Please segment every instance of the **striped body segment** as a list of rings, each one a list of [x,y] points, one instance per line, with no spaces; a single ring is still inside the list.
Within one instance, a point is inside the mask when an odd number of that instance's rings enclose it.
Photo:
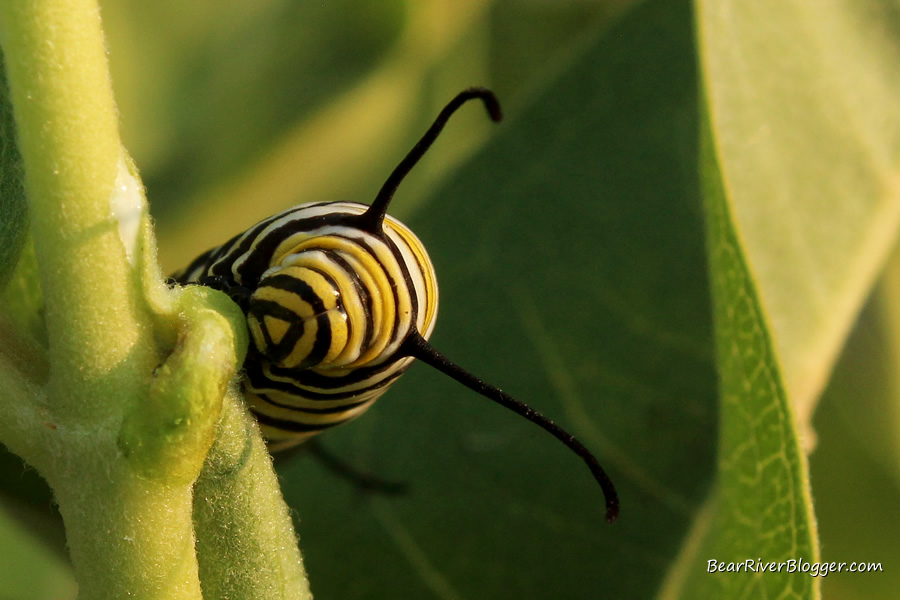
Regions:
[[[221,246],[205,253],[173,278],[181,284],[198,283],[228,292],[245,311],[252,342],[244,367],[244,387],[263,432],[274,448],[289,446],[362,414],[415,360],[397,350],[411,332],[419,332],[426,340],[434,328],[439,295],[432,265],[419,239],[399,221],[385,216],[382,230],[374,233],[359,223],[368,205],[340,202],[299,205],[258,223]]]

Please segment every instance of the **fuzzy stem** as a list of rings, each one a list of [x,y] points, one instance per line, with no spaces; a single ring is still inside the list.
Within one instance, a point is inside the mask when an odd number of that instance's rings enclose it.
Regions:
[[[20,354],[0,353],[0,393],[13,392],[23,409],[14,415],[16,427],[0,427],[0,441],[38,440],[23,456],[49,481],[61,511],[82,600],[129,598],[195,600],[202,598],[193,517],[197,519],[206,590],[241,593],[243,598],[305,598],[308,591],[294,532],[261,438],[254,432],[250,460],[233,469],[226,442],[218,443],[198,488],[204,493],[194,507],[193,487],[213,440],[225,390],[246,350],[246,325],[237,307],[221,294],[198,288],[171,291],[162,285],[152,250],[154,245],[140,185],[121,147],[97,0],[0,0],[0,35],[26,181],[33,237],[44,300],[49,357],[29,362]],[[239,422],[250,418],[234,397],[227,406]],[[237,542],[250,552],[233,552]],[[212,522],[209,517],[224,517],[228,522]]]
[[[288,508],[281,496],[271,460],[253,419],[242,406],[238,394],[226,396],[215,442],[195,488],[194,518],[197,537],[197,551],[203,591],[211,598],[240,598],[244,600],[308,600],[312,598]]]
[[[147,344],[141,343],[148,333],[149,316],[140,307],[136,277],[128,263],[109,201],[123,157],[97,0],[9,0],[0,3],[0,28],[21,150],[25,166],[36,254],[40,265],[53,376],[70,387],[74,381],[91,381],[118,368],[120,374],[145,366]],[[95,405],[102,410],[113,400],[109,396],[95,393],[80,399],[79,414]]]
[[[54,491],[65,523],[68,545],[79,586],[79,600],[115,600],[125,598],[145,600],[198,600],[202,599],[191,524],[192,498],[190,485],[162,485],[157,481],[136,476],[126,463],[110,461],[108,455],[80,453],[76,458],[78,469],[59,475],[53,482]]]
[[[123,598],[199,600],[201,596],[193,536],[191,482],[149,478],[120,452],[118,442],[123,413],[145,399],[162,353],[155,340],[151,311],[143,298],[139,269],[132,265],[139,241],[130,224],[143,213],[140,186],[129,173],[121,144],[96,0],[6,0],[0,3],[0,35],[26,181],[33,238],[43,292],[49,349],[49,373],[45,384],[27,400],[41,417],[42,449],[25,456],[51,484],[65,522],[68,544],[83,600]],[[33,376],[21,369],[24,378],[43,379],[40,371]],[[197,472],[205,454],[196,453]]]

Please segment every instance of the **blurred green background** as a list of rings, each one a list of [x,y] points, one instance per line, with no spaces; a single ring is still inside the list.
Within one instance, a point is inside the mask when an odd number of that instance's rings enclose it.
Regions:
[[[602,522],[602,498],[580,463],[534,428],[421,366],[414,368],[365,417],[322,438],[328,447],[360,468],[410,485],[401,497],[363,496],[303,454],[278,465],[286,496],[295,513],[313,592],[320,598],[676,598],[686,565],[678,560],[715,479],[716,384],[697,163],[699,108],[694,25],[689,3],[567,0],[375,0],[193,2],[120,0],[102,3],[124,139],[142,174],[158,229],[160,260],[167,272],[274,212],[300,202],[328,200],[371,201],[383,180],[452,95],[469,85],[489,85],[502,100],[507,120],[496,127],[475,107],[463,109],[400,190],[390,212],[410,224],[432,253],[442,290],[441,318],[432,341],[450,357],[567,426],[598,454],[621,490],[622,521],[610,527]],[[822,583],[825,598],[894,598],[898,587],[897,357],[897,267],[890,267],[849,339],[812,422],[818,441],[809,461],[824,561],[882,561],[883,574],[830,574]],[[50,503],[28,470],[7,455],[3,467],[7,506],[0,514],[0,600],[75,598],[58,535],[27,532],[47,528]]]

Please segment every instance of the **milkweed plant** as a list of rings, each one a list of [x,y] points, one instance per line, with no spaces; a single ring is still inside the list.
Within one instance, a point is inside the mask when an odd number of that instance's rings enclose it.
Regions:
[[[261,80],[285,64],[281,53],[319,52],[321,84],[276,75],[271,93],[289,103],[309,90],[330,100],[293,129],[285,112],[268,110],[211,77],[229,122],[185,153],[171,152],[169,181],[211,156],[239,156],[249,171],[209,183],[211,193],[172,186],[205,201],[151,220],[140,173],[147,169],[125,149],[119,128],[133,116],[114,101],[107,45],[96,0],[6,0],[0,7],[0,443],[18,458],[1,482],[4,513],[37,497],[19,489],[23,468],[45,480],[65,529],[65,553],[82,599],[266,599],[324,597],[666,598],[749,598],[890,597],[896,587],[896,526],[890,522],[898,495],[895,376],[897,227],[900,220],[900,88],[896,6],[876,0],[796,1],[649,0],[615,5],[521,3],[508,0],[336,3],[334,7],[219,7],[211,26],[239,39],[222,68]],[[485,83],[504,100],[505,122],[473,143],[458,142],[398,195],[397,209],[428,249],[442,286],[442,313],[435,332],[440,348],[559,421],[595,452],[617,484],[622,512],[616,524],[605,524],[602,496],[576,462],[530,429],[414,367],[365,418],[334,432],[334,448],[409,480],[409,491],[399,497],[367,496],[322,470],[291,460],[277,472],[239,385],[249,341],[244,313],[227,295],[207,287],[167,285],[165,276],[248,225],[295,204],[332,200],[328,193],[381,179],[433,111],[422,89],[441,103],[457,90]],[[240,103],[269,123],[270,152],[237,151],[252,126],[233,113]],[[884,573],[836,573],[831,561],[884,563]],[[336,66],[352,49],[370,63],[366,74]],[[0,580],[0,596],[37,598],[37,577],[21,592]],[[317,10],[347,13],[338,26],[306,22]],[[180,7],[171,18],[199,18]],[[204,109],[185,107],[190,122]]]
[[[15,223],[4,240],[4,285],[33,286],[39,280],[43,304],[24,305],[3,315],[3,442],[48,480],[65,523],[67,544],[82,598],[201,598],[201,578],[205,597],[308,598],[308,593],[293,529],[264,446],[229,385],[248,346],[242,316],[224,296],[204,288],[168,290],[156,262],[154,241],[141,184],[120,139],[97,4],[81,1],[4,3],[0,17],[8,92],[5,96],[4,184],[16,189],[18,177],[23,179],[27,203],[4,192],[4,223]],[[43,329],[37,336],[20,325],[40,312]],[[32,244],[37,273],[19,259],[25,244]]]

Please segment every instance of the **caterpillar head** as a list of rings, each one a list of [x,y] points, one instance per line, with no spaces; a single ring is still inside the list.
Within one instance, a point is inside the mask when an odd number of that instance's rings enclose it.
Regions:
[[[334,202],[329,209],[345,216],[346,222],[293,236],[282,243],[249,299],[247,315],[249,328],[255,349],[273,366],[286,369],[348,369],[379,364],[391,358],[411,331],[417,331],[427,338],[433,328],[437,313],[437,286],[432,265],[422,244],[410,230],[391,217],[385,217],[383,230],[379,236],[354,226],[354,220],[369,208],[364,205]]]

